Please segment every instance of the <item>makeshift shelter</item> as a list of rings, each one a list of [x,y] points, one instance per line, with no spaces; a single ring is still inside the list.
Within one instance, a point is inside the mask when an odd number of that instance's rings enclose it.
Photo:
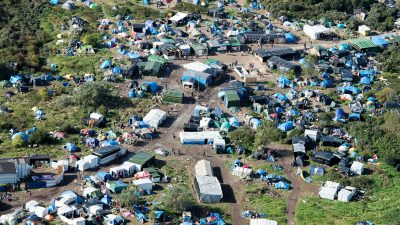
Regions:
[[[120,180],[115,181],[107,182],[106,184],[107,190],[108,188],[111,192],[115,193],[119,193],[123,190],[128,188],[128,184],[127,184]]]
[[[286,132],[294,128],[294,125],[292,121],[289,121],[285,122],[279,125],[278,128],[279,129],[283,132]]]
[[[346,202],[350,202],[353,198],[356,193],[357,189],[353,187],[346,186],[346,187],[341,189],[338,193],[337,198],[339,201]]]
[[[372,40],[364,38],[359,38],[361,39],[357,39],[349,40],[349,43],[351,47],[359,51],[376,51],[380,48],[377,45],[372,42]]]
[[[213,83],[213,78],[212,74],[197,71],[193,70],[185,70],[183,74],[181,80],[184,86],[186,86],[190,88],[196,88],[202,90],[206,89],[205,88]]]
[[[212,176],[197,176],[196,174],[194,183],[195,189],[197,193],[199,201],[205,203],[217,203],[222,201],[223,195],[221,186],[217,178]]]
[[[174,89],[170,89],[166,91],[163,96],[163,100],[164,102],[175,103],[183,103],[184,94],[182,90]]]
[[[358,33],[359,33],[364,36],[370,36],[372,32],[372,31],[368,26],[364,25],[360,25],[358,28]]]
[[[236,107],[240,107],[241,105],[241,101],[239,96],[237,92],[233,90],[227,90],[226,92],[225,90],[224,100],[224,104],[226,108]]]
[[[147,194],[151,194],[153,186],[153,182],[149,179],[140,179],[136,180],[133,180],[132,183],[140,189],[147,192]]]
[[[110,168],[110,173],[112,176],[123,177],[130,176],[134,174],[136,170],[136,166],[135,164],[128,161],[125,161],[123,164],[115,167]]]
[[[108,60],[104,60],[101,64],[100,69],[104,69],[111,68],[112,65],[110,61]]]
[[[373,36],[372,38],[372,42],[378,46],[379,46],[383,48],[387,48],[389,44],[389,42],[382,37],[380,36]]]
[[[203,159],[203,160],[198,161],[195,166],[195,175],[198,176],[213,176],[213,169],[212,169],[210,161],[206,160]]]
[[[238,167],[235,167],[232,171],[232,175],[237,176],[244,179],[244,178],[248,178],[251,174],[252,173],[252,169],[244,167],[236,166]]]
[[[101,171],[96,174],[96,175],[101,181],[106,182],[110,179],[112,178],[111,174],[108,173],[103,171]]]
[[[157,183],[161,181],[162,174],[157,171],[159,170],[157,170],[152,167],[147,167],[149,168],[144,168],[143,170],[148,173],[149,173],[151,177],[151,181],[154,183]]]
[[[75,9],[76,7],[75,3],[71,1],[69,1],[65,2],[62,6],[62,8],[70,11]]]
[[[103,196],[99,189],[92,187],[86,187],[83,191],[83,196],[89,199],[90,198],[100,199]]]
[[[208,54],[208,49],[206,45],[199,43],[189,43],[189,45],[193,50],[196,56],[200,57],[205,56],[209,55]]]
[[[137,171],[142,171],[142,167],[143,168],[153,163],[155,159],[155,155],[145,152],[138,152],[130,158],[129,159],[128,161],[134,164],[135,164],[136,170]]]
[[[158,128],[165,120],[167,117],[167,112],[163,111],[159,109],[151,109],[147,115],[143,118],[143,121],[147,123],[149,125],[154,128]]]
[[[300,73],[301,69],[301,67],[300,66],[288,61],[276,56],[272,56],[267,59],[267,64],[270,69],[274,70],[278,70],[285,73],[292,71],[296,74]]]
[[[158,91],[159,87],[157,83],[153,82],[150,82],[144,81],[141,86],[141,89],[146,92],[150,92],[154,93]]]
[[[354,161],[351,166],[350,169],[350,171],[354,174],[358,175],[362,175],[364,171],[364,164],[362,162]]]
[[[330,181],[326,181],[321,187],[319,192],[319,196],[326,199],[333,200],[336,198],[337,194],[341,187],[342,186],[338,183]]]
[[[318,163],[324,164],[328,166],[331,166],[337,164],[339,162],[339,158],[336,157],[333,153],[324,151],[318,151],[313,158],[313,162],[314,161]]]
[[[0,185],[12,184],[16,184],[17,182],[17,171],[16,167],[14,163],[10,161],[0,161]]]

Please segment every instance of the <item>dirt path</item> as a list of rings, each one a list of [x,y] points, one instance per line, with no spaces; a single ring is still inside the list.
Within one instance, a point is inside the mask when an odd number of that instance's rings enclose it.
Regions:
[[[290,161],[285,159],[282,163],[285,169],[284,170],[285,174],[287,174],[289,179],[291,182],[292,189],[290,194],[287,200],[287,215],[288,225],[295,225],[295,212],[300,190],[300,187],[298,178],[295,174],[295,173],[294,169],[290,166]]]
[[[229,203],[231,210],[232,225],[240,225],[245,223],[241,215],[239,204],[241,201],[241,197],[240,193],[243,193],[243,184],[237,179],[235,179],[228,169],[226,169],[221,160],[214,156],[207,158],[211,163],[214,168],[219,168],[220,174],[218,174],[220,179],[224,197],[223,201]]]

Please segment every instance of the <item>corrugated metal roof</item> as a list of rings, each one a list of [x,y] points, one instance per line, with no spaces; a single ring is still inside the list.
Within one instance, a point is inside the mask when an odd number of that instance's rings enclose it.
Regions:
[[[1,161],[0,164],[0,174],[16,174],[16,170],[15,165],[13,162],[7,161]]]

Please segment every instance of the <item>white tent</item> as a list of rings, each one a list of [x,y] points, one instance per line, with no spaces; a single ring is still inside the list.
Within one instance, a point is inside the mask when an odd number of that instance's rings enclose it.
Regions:
[[[198,161],[195,166],[195,175],[200,176],[213,176],[213,172],[210,161],[206,160],[203,159],[203,160]]]
[[[347,202],[351,201],[351,200],[353,197],[356,191],[356,188],[352,187],[346,187],[342,189],[341,189],[338,194],[338,200],[343,202]]]
[[[351,166],[350,169],[351,172],[358,175],[362,175],[362,174],[364,170],[364,164],[360,162],[356,161],[354,161]]]
[[[48,214],[48,209],[44,207],[40,206],[36,206],[38,207],[35,207],[35,212],[34,212],[38,217],[43,218]]]
[[[143,121],[150,125],[150,126],[154,128],[158,128],[159,125],[166,119],[167,115],[168,114],[164,111],[159,109],[151,109],[147,115],[143,118]]]
[[[186,13],[179,12],[173,16],[170,18],[169,17],[169,21],[178,23],[180,21],[188,16],[188,14]]]
[[[313,40],[317,40],[320,39],[320,35],[324,33],[328,33],[329,31],[329,29],[322,25],[316,25],[312,26],[308,25],[304,25],[303,29],[304,33],[308,36]]]
[[[30,201],[25,204],[25,209],[29,211],[30,212],[34,212],[37,205],[38,207],[39,203],[37,201],[33,200]]]
[[[201,62],[195,61],[197,62],[187,63],[189,64],[184,64],[183,67],[184,68],[188,70],[191,70],[201,72],[206,72],[211,69],[211,67]]]
[[[145,191],[151,191],[153,187],[153,182],[149,179],[140,179],[136,180],[133,180],[132,183],[140,189],[141,189]]]
[[[105,117],[101,114],[94,112],[95,113],[91,113],[90,116],[91,119],[100,120],[104,118]]]
[[[93,206],[89,206],[89,213],[96,214],[104,209],[100,206],[98,205],[91,205]]]
[[[72,216],[74,212],[74,209],[68,206],[64,206],[59,208],[58,207],[57,214],[57,215],[62,216],[60,215],[67,216]]]
[[[212,176],[195,176],[195,188],[197,192],[198,196],[200,202],[207,203],[217,203],[221,201],[223,197],[222,189],[220,184],[217,178]]]
[[[251,174],[252,170],[253,169],[241,167],[235,167],[232,172],[232,175],[237,176],[241,178],[246,178]]]
[[[250,225],[277,225],[279,224],[275,221],[261,218],[257,219],[250,219]]]
[[[333,200],[334,200],[341,186],[340,184],[335,182],[330,181],[326,181],[321,187],[319,192],[319,196],[322,198]]]

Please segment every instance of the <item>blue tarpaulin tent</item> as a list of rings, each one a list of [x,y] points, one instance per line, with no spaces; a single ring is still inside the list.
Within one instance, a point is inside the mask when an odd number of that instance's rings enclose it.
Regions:
[[[102,197],[100,201],[104,204],[107,205],[111,205],[110,204],[112,200],[111,196],[107,195],[104,195],[103,198]]]
[[[369,77],[362,77],[360,80],[360,84],[364,85],[368,85],[371,84],[371,81]]]
[[[327,80],[323,80],[320,85],[322,86],[320,87],[327,88],[332,87],[332,81],[329,79],[325,79]]]
[[[344,110],[342,108],[338,108],[336,111],[334,120],[337,121],[339,121],[344,120],[345,114]]]
[[[387,46],[388,48],[389,42],[385,40],[385,39],[379,36],[373,36],[372,38],[372,42],[376,45],[386,48]]]
[[[75,145],[71,143],[68,143],[66,144],[62,147],[66,150],[70,152],[74,152],[78,151],[78,147]]]
[[[288,183],[283,181],[278,181],[280,182],[275,183],[275,188],[278,189],[284,189],[289,190],[289,185]]]
[[[116,66],[117,67],[113,67],[111,70],[112,73],[115,74],[121,74],[122,71],[120,67]]]
[[[357,120],[357,121],[361,120],[361,114],[359,113],[351,113],[349,116],[349,120]]]
[[[356,95],[360,93],[359,89],[357,87],[351,86],[340,86],[342,87],[338,87],[337,90],[338,91],[342,93],[350,93],[354,95]]]
[[[157,92],[159,87],[157,83],[153,82],[143,82],[142,85],[142,89],[148,92],[152,92],[153,93]]]
[[[296,42],[296,37],[293,33],[289,32],[287,33],[285,33],[286,42],[288,43],[292,43]]]
[[[14,84],[23,79],[22,76],[18,75],[14,75],[12,76],[11,76],[9,81],[10,81],[11,84]]]
[[[29,135],[28,135],[24,132],[20,132],[16,133],[13,135],[11,139],[14,140],[17,136],[21,136],[23,142],[24,141],[28,141],[29,137]]]
[[[273,97],[277,98],[278,100],[283,101],[287,100],[287,97],[280,93],[276,93],[272,95],[274,96]]]
[[[289,87],[290,83],[290,81],[287,77],[283,76],[279,76],[277,81],[279,85],[279,87],[283,89],[284,88]]]
[[[230,125],[233,127],[239,127],[240,125],[239,121],[238,121],[237,117],[231,117],[229,120]]]
[[[256,118],[251,118],[249,122],[250,122],[250,124],[252,127],[257,129],[257,128],[261,126],[262,124],[261,120],[260,120]]]
[[[132,59],[137,59],[141,57],[140,55],[133,52],[129,52],[128,54],[127,52],[128,57]]]
[[[111,63],[109,60],[104,60],[106,61],[103,61],[100,67],[100,69],[103,69],[110,68],[112,64]]]
[[[96,176],[100,179],[105,182],[107,181],[112,177],[111,174],[108,173],[103,171],[101,171],[97,173]]]
[[[55,5],[59,4],[59,1],[57,0],[50,0],[50,4]]]
[[[309,172],[310,175],[316,175],[320,176],[324,174],[324,168],[321,166],[310,165]]]
[[[292,121],[289,121],[285,122],[279,125],[278,128],[279,129],[284,132],[286,132],[294,128],[294,125]]]

